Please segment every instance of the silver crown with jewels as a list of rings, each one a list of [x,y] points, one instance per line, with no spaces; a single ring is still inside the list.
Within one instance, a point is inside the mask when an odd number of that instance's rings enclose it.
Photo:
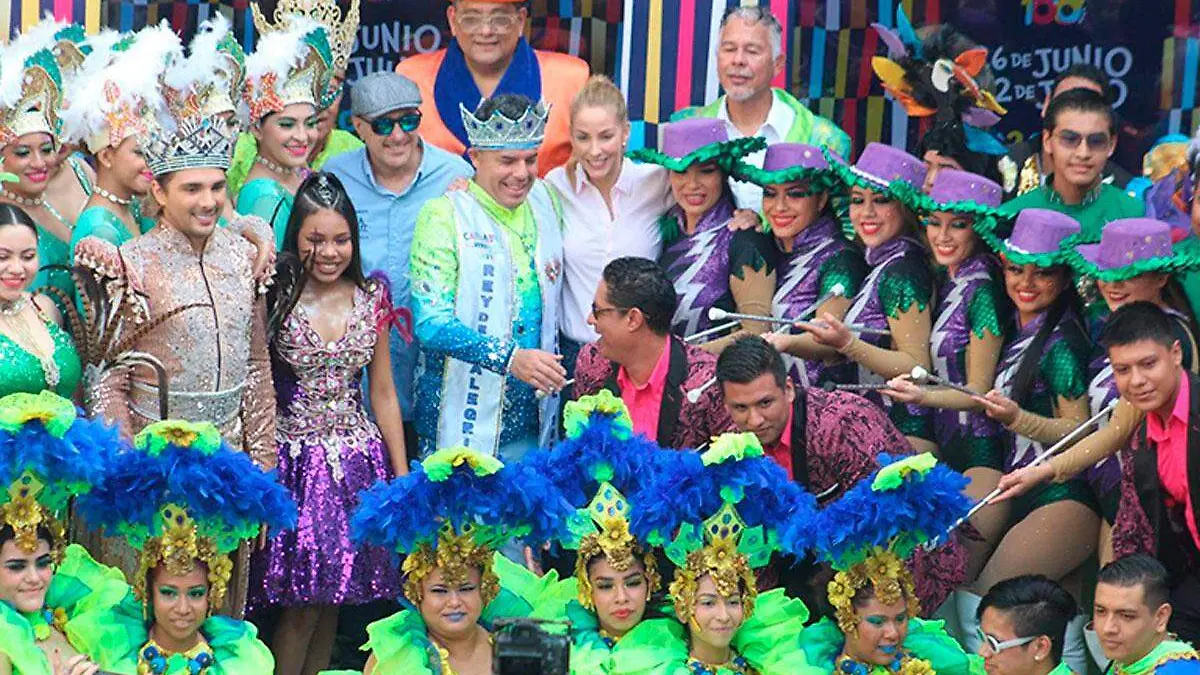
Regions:
[[[148,167],[156,177],[175,171],[197,168],[216,168],[227,171],[231,163],[233,144],[233,136],[223,118],[206,118],[190,117],[180,121],[173,132],[160,127],[153,130],[142,146]]]
[[[497,110],[485,121],[480,121],[475,114],[460,103],[460,109],[471,148],[485,150],[523,150],[535,148],[542,144],[549,115],[550,106],[540,102],[529,107],[519,119],[513,120]]]

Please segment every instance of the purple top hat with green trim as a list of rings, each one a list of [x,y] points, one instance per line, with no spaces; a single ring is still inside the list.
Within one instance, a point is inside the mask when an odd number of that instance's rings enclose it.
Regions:
[[[1104,226],[1099,243],[1075,245],[1073,251],[1068,251],[1069,261],[1081,273],[1107,282],[1125,280],[1151,272],[1171,272],[1197,268],[1200,263],[1200,251],[1193,243],[1183,242],[1173,245],[1172,228],[1168,223],[1150,218],[1128,218],[1111,221]]]
[[[923,184],[927,173],[927,166],[922,160],[900,149],[879,143],[870,143],[866,147],[855,164],[851,166],[834,154],[826,150],[826,158],[848,189],[854,187],[887,192],[899,197],[898,186],[905,185],[911,189],[919,190]]]
[[[762,186],[771,185],[779,185],[804,180],[808,181],[819,191],[827,190],[833,184],[834,174],[821,148],[812,145],[797,143],[777,143],[767,148],[761,169],[740,160],[733,169],[734,178]]]
[[[928,194],[906,189],[900,197],[907,198],[913,208],[921,212],[948,212],[974,216],[973,229],[978,233],[995,230],[999,222],[1006,217],[999,209],[1003,196],[1003,190],[999,184],[983,176],[965,171],[946,168],[937,172]]]
[[[1047,209],[1027,208],[1018,213],[1010,238],[1001,240],[984,232],[984,238],[994,250],[1011,262],[1018,265],[1033,264],[1039,267],[1049,267],[1066,263],[1063,243],[1078,234],[1081,229],[1080,223],[1068,215]]]
[[[747,137],[730,140],[724,120],[710,118],[691,118],[662,125],[660,149],[641,148],[629,153],[633,160],[658,164],[676,172],[686,171],[691,165],[717,160],[725,171],[730,171],[733,162],[751,153],[766,147],[766,140],[760,137]]]
[[[960,170],[946,168],[938,172],[928,193],[930,200],[939,205],[953,205],[959,203],[967,203],[994,209],[1000,206],[1003,198],[1003,190],[999,184],[983,176]]]

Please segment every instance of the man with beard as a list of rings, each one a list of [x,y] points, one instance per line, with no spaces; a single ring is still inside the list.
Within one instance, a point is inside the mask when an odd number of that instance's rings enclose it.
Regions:
[[[549,443],[557,423],[558,395],[566,382],[557,345],[562,269],[562,210],[552,189],[537,179],[539,149],[543,141],[549,111],[524,96],[508,94],[485,100],[473,113],[462,107],[460,115],[470,137],[470,156],[477,170],[466,190],[454,191],[426,203],[418,215],[411,256],[412,300],[416,334],[420,345],[416,390],[416,426],[421,456],[443,448],[464,446],[509,462],[519,459],[529,448]]]
[[[771,144],[780,142],[799,143],[828,148],[845,158],[851,155],[850,137],[832,121],[815,114],[786,90],[771,87],[772,80],[783,71],[785,60],[782,43],[782,26],[767,6],[732,8],[722,21],[716,54],[718,79],[725,94],[708,105],[683,109],[672,115],[672,121],[694,117],[718,118],[726,123],[729,139],[762,136]],[[729,179],[739,208],[761,211],[762,188],[752,183]],[[761,169],[765,154],[765,149],[748,156],[743,160]]]
[[[454,181],[471,177],[473,170],[466,161],[424,141],[419,134],[422,120],[419,110],[422,100],[416,85],[406,78],[393,72],[379,71],[358,80],[351,90],[352,123],[366,147],[339,155],[328,162],[326,169],[342,181],[358,216],[361,255],[364,272],[382,271],[390,280],[393,306],[410,308],[409,262],[417,215],[426,201],[442,195]],[[413,374],[417,348],[394,334],[389,342],[394,380],[405,421],[411,421],[413,413]],[[406,443],[415,448],[417,441],[411,426],[406,424]]]

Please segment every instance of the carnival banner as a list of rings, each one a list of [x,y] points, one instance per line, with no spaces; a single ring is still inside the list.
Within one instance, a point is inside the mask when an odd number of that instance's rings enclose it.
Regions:
[[[679,108],[709,101],[719,94],[714,55],[721,17],[732,5],[768,5],[784,25],[785,71],[775,85],[788,88],[819,113],[834,120],[851,134],[857,148],[874,139],[896,144],[910,143],[921,130],[887,99],[871,71],[870,58],[885,51],[870,23],[894,24],[896,9],[902,5],[916,27],[948,22],[989,50],[997,97],[1010,111],[996,129],[1012,140],[1038,129],[1044,93],[1058,73],[1081,60],[1098,66],[1114,80],[1115,102],[1122,119],[1122,155],[1135,158],[1156,138],[1167,133],[1190,133],[1200,122],[1200,0],[533,0],[529,5],[531,20],[527,34],[536,48],[572,53],[588,60],[594,71],[612,74],[629,97],[635,144],[655,144],[657,127]],[[186,38],[213,10],[228,13],[243,44],[253,46],[253,27],[247,0],[11,0],[0,5],[0,22],[13,32],[32,24],[44,13],[83,24],[91,33],[103,26],[128,30],[165,19]],[[445,0],[362,0],[362,24],[347,80],[392,66],[406,55],[441,48],[449,39]],[[261,3],[269,14],[275,0]]]

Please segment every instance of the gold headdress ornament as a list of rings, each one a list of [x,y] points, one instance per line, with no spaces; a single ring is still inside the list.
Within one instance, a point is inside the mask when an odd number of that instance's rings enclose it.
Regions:
[[[47,133],[57,142],[59,132],[58,110],[61,103],[62,81],[57,61],[51,49],[42,48],[32,51],[24,49],[19,41],[0,56],[0,148],[7,146],[22,136],[34,133]]]
[[[440,571],[449,585],[463,583],[474,568],[482,572],[481,593],[486,605],[499,593],[499,581],[492,569],[493,550],[501,543],[528,536],[531,540],[544,541],[552,538],[540,530],[566,520],[556,518],[567,506],[545,479],[521,466],[506,467],[498,460],[462,446],[434,452],[411,472],[388,483],[379,483],[363,493],[351,522],[352,536],[357,542],[378,545],[407,555],[403,564],[405,597],[416,605],[422,600],[421,582],[436,569]]]
[[[332,56],[326,27],[306,17],[295,16],[282,29],[265,34],[257,44],[254,53],[246,58],[246,78],[242,93],[249,110],[251,123],[257,123],[268,114],[281,111],[288,105],[300,103],[312,105],[319,110],[329,105],[333,100],[328,87],[330,81]]]
[[[224,601],[234,565],[228,556],[244,541],[255,537],[264,525],[274,528],[290,528],[296,519],[295,505],[287,491],[270,475],[253,464],[249,457],[224,443],[218,430],[211,424],[168,420],[146,426],[134,440],[135,449],[112,459],[103,485],[79,501],[79,509],[90,523],[127,538],[133,548],[140,551],[138,572],[131,581],[136,595],[148,613],[147,583],[150,572],[161,565],[170,573],[184,575],[203,565],[210,585],[210,611],[220,608]]]
[[[16,545],[27,554],[37,550],[40,530],[49,533],[51,548],[57,553],[61,552],[65,543],[63,520],[69,500],[90,490],[92,485],[99,482],[112,453],[121,445],[119,435],[98,423],[77,417],[74,405],[68,400],[47,391],[36,394],[17,393],[0,399],[0,527],[12,528]]]
[[[740,540],[747,527],[733,505],[726,502],[718,512],[703,522],[704,545],[688,553],[683,567],[677,570],[669,589],[676,612],[685,621],[691,621],[699,579],[706,575],[711,575],[718,593],[726,598],[740,595],[745,617],[749,618],[752,614],[757,595],[755,577],[750,565],[749,558],[738,550]]]
[[[324,26],[328,33],[333,60],[333,69],[339,73],[344,73],[353,50],[360,22],[360,0],[350,0],[349,8],[344,17],[336,0],[279,0],[272,15],[275,22],[270,22],[262,12],[257,3],[252,2],[250,6],[256,31],[261,36],[285,29],[292,18],[298,16],[310,19]]]
[[[910,616],[918,616],[919,606],[912,577],[905,563],[916,548],[948,531],[970,508],[970,500],[961,493],[967,480],[960,474],[938,464],[931,453],[894,460],[884,453],[879,456],[882,467],[873,477],[861,481],[816,516],[814,548],[820,557],[831,564],[836,573],[828,585],[828,594],[839,628],[848,635],[857,631],[858,616],[853,603],[855,596],[864,588],[871,587],[880,602],[890,605],[904,599]]]
[[[592,598],[593,589],[588,576],[588,564],[599,555],[604,555],[614,570],[623,573],[629,571],[638,559],[643,562],[649,595],[656,592],[661,583],[654,554],[640,545],[630,532],[629,521],[629,504],[625,497],[613,486],[605,480],[600,486],[588,508],[589,516],[599,530],[584,535],[580,540],[575,569],[580,604],[587,609],[594,609]]]
[[[217,13],[199,27],[189,46],[189,53],[186,62],[166,76],[168,85],[177,90],[194,89],[199,99],[200,113],[204,118],[238,112],[245,80],[246,64],[246,54],[236,39],[228,19],[222,13]]]
[[[641,499],[634,517],[634,533],[653,543],[665,542],[664,552],[678,566],[669,589],[678,617],[691,621],[699,579],[710,575],[719,593],[727,597],[741,597],[747,619],[752,615],[757,592],[753,570],[767,564],[778,546],[780,529],[793,522],[807,521],[815,508],[815,500],[794,483],[774,461],[764,456],[763,448],[753,433],[728,433],[714,438],[709,450],[698,456],[693,453],[678,453],[658,468],[653,482],[644,488],[647,494],[675,495],[670,499]]]

